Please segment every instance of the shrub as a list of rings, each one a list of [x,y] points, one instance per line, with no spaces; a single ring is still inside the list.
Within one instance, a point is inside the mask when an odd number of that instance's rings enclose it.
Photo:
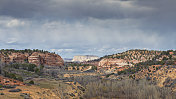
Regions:
[[[20,81],[23,82],[23,78],[21,76],[16,79]]]
[[[0,88],[4,87],[2,86],[4,85],[0,84]]]
[[[30,71],[34,72],[36,65],[34,64],[29,64],[28,67],[28,71]]]
[[[115,73],[110,73],[112,74],[107,74],[106,77],[107,78]]]
[[[151,84],[148,81],[144,80],[139,80],[139,81],[128,79],[130,80],[124,80],[120,81],[110,80],[105,81],[99,80],[94,82],[90,82],[86,87],[86,92],[85,90],[84,98],[88,99],[92,98],[109,99],[115,98],[126,99],[164,99],[168,98],[171,99],[175,99],[176,97],[176,96],[173,95],[170,88],[161,88]]]
[[[9,92],[19,92],[23,90],[20,89],[13,89],[9,90]]]
[[[97,66],[92,66],[92,70],[97,70]]]
[[[16,79],[17,79],[15,74],[13,73],[11,73],[4,71],[4,76],[9,78]]]
[[[34,84],[34,81],[32,80],[28,83],[30,84]]]

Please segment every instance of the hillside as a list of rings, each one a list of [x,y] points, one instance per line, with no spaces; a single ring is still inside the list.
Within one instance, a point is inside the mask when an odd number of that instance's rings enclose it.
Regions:
[[[176,91],[176,66],[174,65],[165,66],[164,64],[164,66],[160,65],[151,65],[153,66],[149,66],[149,68],[145,69],[141,69],[141,70],[129,76],[130,77],[134,79],[142,79],[147,78],[145,79],[150,80],[155,84],[156,84],[161,87],[166,86],[164,87],[169,87],[174,88],[172,89]]]
[[[80,97],[82,95],[83,91],[82,91],[78,88],[82,88],[80,84],[72,82],[67,82],[57,81],[53,79],[40,78],[36,78],[32,80],[37,84],[32,85],[28,84],[16,86],[13,86],[13,88],[0,88],[0,99],[4,98],[5,99],[63,99],[63,97],[67,99],[72,99],[78,97]],[[12,92],[9,90],[17,90],[15,89],[20,89],[20,91]]]
[[[109,55],[102,57],[100,61],[99,62],[98,69],[106,69],[106,70],[122,68],[125,69],[131,67],[133,67],[138,64],[143,63],[150,63],[150,65],[155,65],[156,63],[159,64],[163,65],[164,64],[175,64],[176,58],[176,51],[171,50],[165,51],[156,51],[150,50],[152,51],[148,50],[128,50],[128,51],[116,54],[110,55]]]
[[[160,55],[163,51],[146,50],[134,49],[136,50],[129,50],[121,53],[110,55],[105,56],[102,58],[111,58],[115,59],[113,58],[118,59],[123,59],[131,61],[131,60],[135,60],[139,62],[143,62],[149,60],[151,60],[158,55]]]

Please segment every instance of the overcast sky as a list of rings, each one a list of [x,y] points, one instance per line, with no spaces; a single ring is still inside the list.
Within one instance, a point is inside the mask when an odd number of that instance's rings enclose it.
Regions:
[[[92,55],[103,56],[107,54],[111,54],[120,52],[125,51],[129,49],[148,49],[159,50],[176,49],[176,12],[175,14],[176,6],[176,0],[0,0],[0,48],[9,49],[9,48],[18,49],[42,49],[50,51],[54,51],[60,55],[64,58],[70,58],[76,55]]]

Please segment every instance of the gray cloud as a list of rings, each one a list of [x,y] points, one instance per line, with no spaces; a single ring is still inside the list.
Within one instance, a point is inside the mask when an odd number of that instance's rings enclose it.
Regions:
[[[71,57],[78,54],[95,54],[101,56],[103,55],[115,53],[129,49],[137,48],[160,49],[158,50],[174,49],[176,41],[175,38],[176,37],[175,28],[176,25],[175,20],[176,15],[174,12],[176,1],[172,0],[154,0],[156,1],[150,0],[0,0],[0,48],[14,48],[16,49],[33,48],[43,49],[57,52],[64,57]]]
[[[0,2],[0,14],[2,15],[13,16],[11,17],[22,18],[46,18],[50,17],[51,19],[53,18],[63,19],[67,18],[76,19],[83,19],[91,17],[96,18],[104,19],[115,18],[119,19],[127,17],[141,17],[142,14],[146,15],[148,11],[152,10],[151,9],[146,7],[140,7],[137,5],[133,6],[133,1],[107,0],[29,0],[2,0]]]
[[[175,3],[176,5],[176,1],[174,0],[154,0],[156,1],[150,0],[142,0],[141,2],[137,2],[136,0],[135,4],[139,6],[146,6],[150,8],[153,8],[153,11],[150,13],[144,18],[144,22],[145,22],[143,26],[141,27],[145,29],[146,28],[151,30],[155,30],[160,32],[161,34],[163,31],[167,33],[172,33],[176,24],[175,21],[176,13],[174,13],[174,12],[176,8]]]

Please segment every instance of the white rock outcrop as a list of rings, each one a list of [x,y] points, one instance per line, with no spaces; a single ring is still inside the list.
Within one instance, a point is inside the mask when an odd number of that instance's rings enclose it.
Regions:
[[[92,60],[99,59],[99,57],[98,56],[90,55],[80,55],[78,56],[74,56],[73,60],[71,61],[76,62],[83,62]]]

